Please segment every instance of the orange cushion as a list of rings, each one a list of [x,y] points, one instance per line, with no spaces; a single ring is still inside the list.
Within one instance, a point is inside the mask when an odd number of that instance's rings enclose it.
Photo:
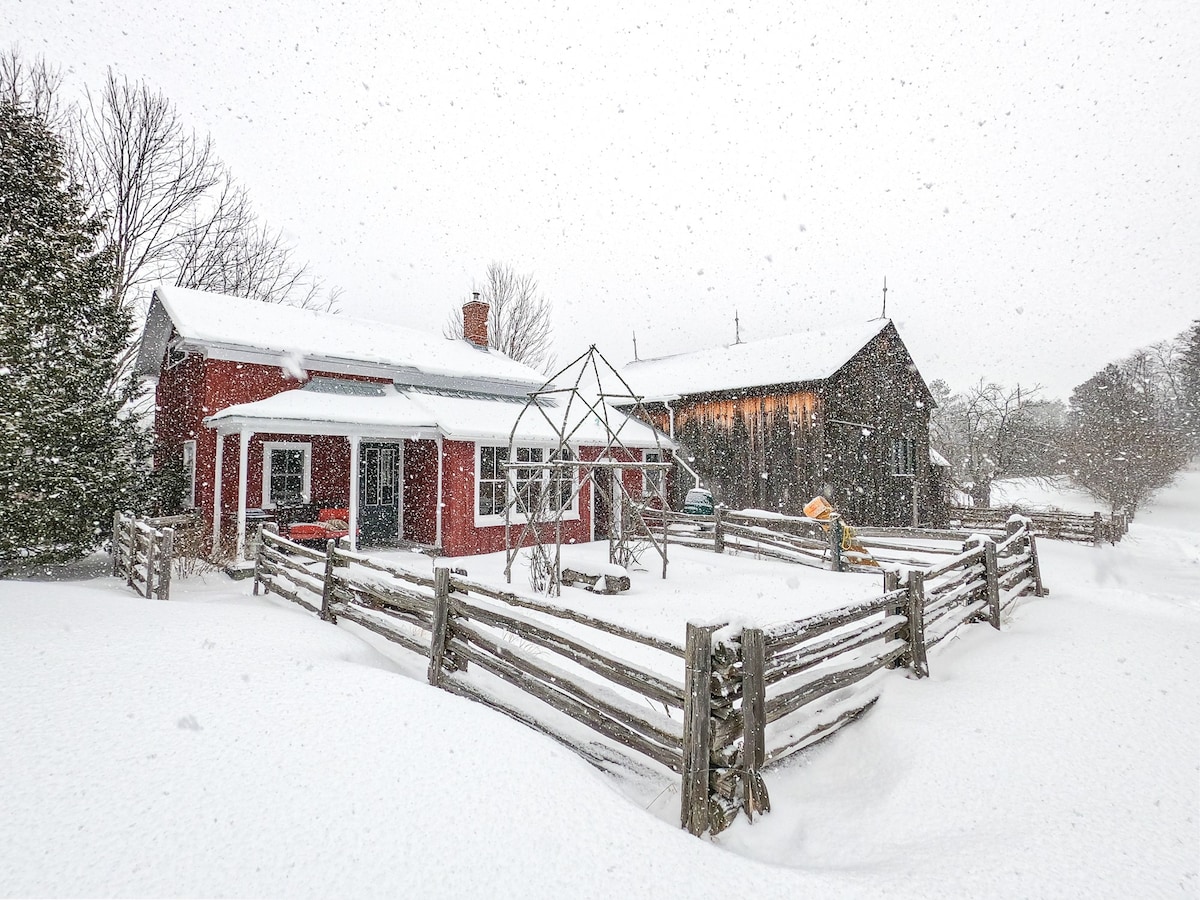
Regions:
[[[345,521],[349,520],[349,508],[327,508],[319,510],[317,518],[318,522],[323,522],[335,519]]]

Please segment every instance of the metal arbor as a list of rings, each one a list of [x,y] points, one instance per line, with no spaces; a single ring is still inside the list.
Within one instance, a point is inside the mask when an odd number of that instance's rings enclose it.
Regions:
[[[674,465],[666,460],[659,430],[653,427],[642,401],[594,345],[529,396],[510,433],[506,474],[505,530],[506,540],[506,578],[511,583],[513,566],[522,549],[528,548],[531,584],[536,591],[557,597],[561,588],[563,523],[581,495],[590,497],[594,516],[598,504],[607,506],[610,521],[608,526],[609,562],[629,569],[652,548],[661,559],[663,579],[667,570],[666,518],[645,515],[656,504],[666,510],[666,472]],[[626,445],[633,432],[644,432],[652,432],[656,449],[645,454]],[[525,428],[547,435],[541,447],[530,447],[516,437]],[[630,491],[623,473],[637,471],[635,492]],[[580,445],[588,446],[587,459],[580,456]],[[617,412],[613,405],[626,406],[628,413]]]

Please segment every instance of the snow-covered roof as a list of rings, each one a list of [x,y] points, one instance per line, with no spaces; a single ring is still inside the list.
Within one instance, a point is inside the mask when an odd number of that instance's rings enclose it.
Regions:
[[[930,446],[929,451],[930,461],[933,465],[950,468],[952,464],[941,454],[937,450]]]
[[[507,444],[519,416],[520,420],[514,439],[519,443],[548,444],[556,442],[556,425],[563,423],[564,411],[551,400],[545,400],[545,416],[533,409],[523,413],[525,401],[510,396],[355,382],[329,378],[314,378],[302,388],[285,391],[260,401],[231,406],[205,419],[208,426],[231,431],[245,426],[257,431],[294,434],[323,434],[426,439],[439,435],[453,439]],[[668,439],[641,422],[608,407],[609,420],[623,445],[630,448],[671,447]],[[609,433],[596,415],[573,416],[570,443],[577,446],[607,446]]]
[[[648,400],[668,400],[691,394],[820,380],[832,376],[887,326],[891,320],[878,319],[859,325],[812,331],[628,363],[621,370],[621,374],[634,390]]]
[[[170,286],[156,286],[138,360],[139,374],[156,375],[173,328],[184,348],[202,351],[211,357],[280,365],[290,371],[314,369],[350,373],[389,374],[402,383],[430,383],[444,386],[455,379],[538,386],[545,380],[540,373],[495,351],[393,324]]]

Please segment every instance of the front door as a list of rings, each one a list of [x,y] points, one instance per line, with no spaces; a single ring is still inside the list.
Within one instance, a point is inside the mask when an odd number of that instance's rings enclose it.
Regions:
[[[359,501],[359,543],[365,546],[395,546],[399,535],[400,515],[400,445],[393,443],[364,443],[360,444],[359,473],[360,494]]]

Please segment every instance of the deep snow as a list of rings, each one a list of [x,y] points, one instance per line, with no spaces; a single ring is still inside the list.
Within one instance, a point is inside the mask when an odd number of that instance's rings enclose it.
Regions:
[[[140,600],[112,578],[0,583],[0,721],[0,892],[6,895],[569,896],[970,896],[1143,897],[1200,895],[1200,680],[1194,671],[1200,645],[1200,472],[1190,472],[1141,515],[1119,547],[1040,543],[1049,598],[1021,600],[998,633],[978,624],[933,652],[929,680],[888,675],[879,704],[859,722],[767,776],[774,811],[711,840],[691,839],[670,821],[673,787],[646,812],[570,751],[489,710],[435,690],[416,679],[420,665],[397,665],[352,635],[276,598],[253,598],[248,585],[215,578],[177,582],[172,602]],[[673,563],[672,578],[625,602],[645,610],[646,629],[670,631],[677,600],[705,596],[686,612],[712,617],[711,598],[724,589],[739,612],[773,618],[788,596],[824,596],[828,585],[861,583],[795,567],[780,575],[744,557],[733,564],[751,584]]]

